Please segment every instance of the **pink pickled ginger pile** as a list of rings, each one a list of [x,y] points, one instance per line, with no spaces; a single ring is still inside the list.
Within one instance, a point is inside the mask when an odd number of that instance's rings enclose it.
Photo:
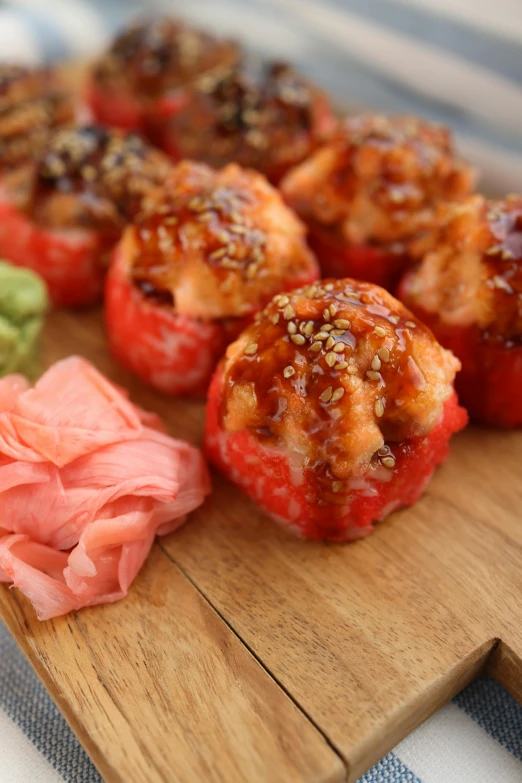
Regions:
[[[199,506],[210,489],[208,474],[200,451],[184,442],[171,438],[158,429],[159,420],[132,405],[122,393],[85,360],[73,356],[52,366],[31,389],[23,376],[12,375],[0,380],[0,580],[14,584],[31,600],[40,619],[48,619],[82,607],[123,598],[151,548],[155,535],[167,534],[183,524],[188,513]]]

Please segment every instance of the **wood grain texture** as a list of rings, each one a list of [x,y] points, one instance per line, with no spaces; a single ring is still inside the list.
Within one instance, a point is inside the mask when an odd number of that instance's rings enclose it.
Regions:
[[[0,585],[0,613],[107,782],[114,783],[246,783],[289,783],[314,782],[339,783],[345,779],[345,766],[321,734],[275,682],[160,547],[156,545],[125,601],[85,610],[41,624],[28,601],[16,591]],[[46,364],[82,348],[82,352],[122,384],[123,373],[115,372],[105,352],[99,313],[86,313],[75,316],[56,313],[48,320]],[[170,413],[171,430],[184,437],[198,436],[202,404],[178,404],[145,392],[135,397],[142,405]]]
[[[126,601],[49,624],[38,625],[26,603],[7,593],[0,594],[3,608],[16,635],[108,781],[117,781],[124,762],[137,769],[151,756],[156,775],[145,780],[184,780],[323,781],[342,779],[344,770],[322,734],[343,759],[351,782],[481,671],[489,671],[520,699],[522,695],[521,518],[522,489],[517,480],[522,452],[522,434],[469,429],[455,439],[452,454],[416,507],[395,514],[368,539],[349,546],[304,543],[285,534],[227,482],[215,476],[213,495],[182,530],[161,541]],[[73,315],[54,313],[48,325],[46,361],[80,351],[117,382],[128,385],[136,402],[161,413],[172,433],[197,443],[201,436],[202,403],[167,399],[152,392],[114,365],[106,353],[98,314]],[[145,682],[136,647],[138,636],[152,676]],[[155,581],[159,563],[166,571],[159,590]],[[182,776],[165,778],[168,761]],[[241,643],[245,643],[268,671],[262,671]],[[118,707],[106,692],[105,682],[111,682]],[[194,692],[204,698],[196,717]],[[106,714],[122,729],[112,734]],[[234,652],[223,657],[223,639]],[[274,681],[302,708],[300,713]],[[154,595],[165,601],[161,608],[153,605]],[[158,688],[167,674],[171,688]],[[224,626],[209,604],[223,617],[229,627]],[[211,758],[214,778],[207,777]],[[221,709],[226,700],[232,712]]]
[[[214,498],[212,516],[200,509],[189,527],[165,543],[165,548],[210,598],[234,628],[324,732],[346,760],[352,781],[485,668],[500,639],[510,656],[496,654],[490,670],[517,697],[522,683],[522,648],[520,547],[521,521],[517,516],[522,491],[490,491],[492,462],[497,482],[509,481],[522,447],[520,435],[469,430],[456,439],[452,456],[415,507],[396,514],[367,539],[352,546],[340,547],[294,541],[276,528],[243,499],[232,494],[224,482],[215,488],[222,499]]]

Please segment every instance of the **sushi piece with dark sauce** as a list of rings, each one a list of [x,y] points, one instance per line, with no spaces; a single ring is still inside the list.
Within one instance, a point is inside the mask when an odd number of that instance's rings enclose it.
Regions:
[[[139,130],[146,133],[150,125],[157,125],[165,108],[163,100],[168,93],[170,106],[183,99],[185,89],[195,78],[216,67],[231,64],[241,55],[235,42],[220,39],[206,32],[188,25],[180,19],[160,16],[132,22],[117,35],[110,47],[93,66],[87,93],[87,100],[98,122],[130,130]]]
[[[474,196],[461,205],[448,205],[441,208],[439,229],[428,244],[423,261],[406,274],[398,291],[403,301],[429,325],[441,343],[452,350],[462,363],[456,386],[461,401],[473,419],[491,425],[511,428],[522,425],[522,242],[522,196],[513,195],[504,200],[488,202],[483,196]]]
[[[204,394],[216,363],[226,347],[279,290],[314,281],[319,274],[315,259],[305,242],[303,225],[261,174],[232,164],[217,172],[202,164],[185,162],[174,167],[165,184],[145,198],[142,211],[127,229],[116,251],[107,280],[105,314],[109,343],[119,361],[156,388],[170,394]]]
[[[286,528],[303,537],[347,542],[364,536],[396,509],[416,502],[437,467],[448,456],[450,435],[466,426],[467,414],[458,404],[452,383],[460,364],[404,306],[380,287],[350,279],[328,279],[275,297],[251,326],[230,346],[210,385],[204,448],[212,463]]]
[[[72,307],[92,304],[100,299],[109,256],[125,225],[140,208],[142,198],[150,188],[163,181],[170,167],[168,159],[136,134],[94,126],[75,126],[57,131],[46,143],[43,148],[27,165],[14,170],[4,177],[4,186],[0,201],[0,255],[16,265],[27,267],[38,273],[47,283],[51,300],[55,305]]]
[[[331,140],[300,165],[290,171],[281,184],[284,197],[306,223],[309,230],[309,242],[317,255],[323,274],[339,277],[349,276],[375,283],[393,291],[404,269],[416,259],[416,243],[433,229],[436,207],[443,201],[460,201],[469,195],[474,185],[474,171],[456,156],[448,129],[410,117],[388,117],[368,114],[345,119]]]

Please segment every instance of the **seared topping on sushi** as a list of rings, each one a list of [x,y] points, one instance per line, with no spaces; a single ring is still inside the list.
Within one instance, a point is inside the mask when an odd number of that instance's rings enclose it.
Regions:
[[[442,201],[459,201],[469,195],[475,181],[470,167],[455,157],[450,133],[446,128],[408,117],[387,117],[379,115],[364,115],[345,119],[332,141],[317,151],[313,156],[289,173],[281,186],[286,199],[306,221],[327,227],[342,240],[352,245],[398,243],[399,247],[416,238],[432,227],[435,207]]]
[[[73,122],[75,112],[72,100],[48,70],[32,70],[18,66],[5,64],[0,66],[0,170],[10,169],[24,164],[40,151],[54,129]]]
[[[408,280],[407,295],[413,305],[431,313],[437,313],[441,321],[458,326],[477,325],[487,337],[509,343],[520,342],[522,335],[522,196],[513,195],[502,201],[488,201],[481,196],[472,197],[461,205],[446,205],[440,209],[440,227],[432,242],[433,247],[426,255],[421,265],[411,273]]]
[[[187,108],[172,119],[173,134],[181,155],[204,160],[211,165],[218,166],[233,160],[243,165],[259,169],[272,178],[304,159],[332,131],[333,121],[326,98],[288,64],[276,62],[256,67],[243,63],[227,68],[218,68],[201,77],[196,83],[187,101]]]
[[[119,228],[139,210],[142,199],[149,189],[163,181],[171,165],[162,153],[152,148],[137,135],[95,126],[65,128],[55,133],[22,183],[18,175],[13,183],[17,190],[16,195],[21,207],[32,214],[36,221],[53,228]]]
[[[190,27],[180,20],[166,17],[137,21],[130,25],[116,38],[108,52],[99,60],[94,71],[95,79],[101,83],[116,86],[123,82],[146,98],[159,93],[166,89],[182,86],[195,77],[218,65],[234,62],[238,56],[238,50],[233,42],[220,40],[200,30]]]
[[[223,428],[231,433],[247,428],[261,441],[277,449],[284,447],[300,464],[314,471],[324,499],[347,490],[347,482],[372,467],[394,468],[394,445],[428,435],[441,418],[445,401],[453,394],[452,381],[460,365],[453,355],[438,344],[431,333],[403,305],[382,289],[367,283],[345,279],[328,280],[276,296],[252,325],[228,349],[224,367],[224,395],[221,412]]]
[[[217,172],[202,164],[184,162],[174,168],[164,186],[151,194],[144,200],[143,211],[127,231],[125,237],[131,275],[142,292],[157,299],[159,292],[169,292],[175,302],[177,312],[208,319],[245,315],[262,307],[277,290],[315,277],[315,261],[304,240],[304,230],[300,222],[282,200],[278,192],[257,172],[243,170],[234,163]]]

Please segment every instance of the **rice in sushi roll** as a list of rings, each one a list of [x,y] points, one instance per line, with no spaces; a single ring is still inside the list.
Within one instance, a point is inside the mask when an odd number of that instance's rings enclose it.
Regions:
[[[450,133],[446,128],[409,117],[389,117],[368,114],[345,119],[331,140],[300,165],[289,172],[281,184],[284,197],[306,223],[309,230],[309,241],[320,263],[323,275],[342,277],[348,276],[372,282],[393,291],[403,271],[415,258],[415,243],[432,229],[436,207],[443,201],[459,201],[468,196],[474,186],[474,174],[471,168],[455,156]]]
[[[303,537],[341,542],[361,538],[395,509],[416,502],[437,467],[447,457],[451,435],[466,426],[467,414],[458,404],[452,384],[460,362],[438,344],[430,331],[393,297],[378,286],[350,279],[326,280],[275,297],[258,319],[231,344],[210,385],[204,448],[213,464],[286,528]]]
[[[462,369],[457,378],[456,387],[461,401],[473,419],[491,425],[511,428],[522,424],[522,197],[515,195],[501,201],[488,201],[481,196],[475,196],[459,206],[449,205],[441,208],[440,228],[430,243],[422,263],[407,273],[399,289],[401,299],[430,326],[441,343],[453,351],[462,363]]]
[[[219,39],[176,18],[159,16],[135,21],[121,31],[115,38],[110,47],[93,66],[87,92],[87,99],[96,120],[104,124],[129,130],[138,130],[146,134],[151,125],[156,126],[161,122],[165,110],[174,108],[184,96],[184,89],[193,79],[213,68],[230,64],[239,58],[239,48],[231,41]]]
[[[106,284],[105,313],[109,344],[119,361],[157,389],[170,394],[201,394],[205,392],[215,365],[229,343],[277,291],[316,280],[318,273],[316,262],[306,243],[302,223],[283,202],[278,192],[258,173],[232,164],[217,172],[202,164],[184,162],[174,168],[164,185],[145,199],[142,212],[126,230],[114,256]]]
[[[0,199],[0,254],[12,263],[32,269],[46,281],[53,305],[71,307],[91,304],[100,299],[109,256],[127,221],[139,210],[142,198],[150,188],[162,182],[170,166],[164,155],[147,144],[137,135],[104,129],[99,126],[76,126],[57,130],[30,164],[14,170],[4,177],[4,187]]]
[[[203,161],[216,168],[232,162],[261,171],[272,183],[277,184],[289,169],[304,159],[329,136],[336,124],[328,99],[321,91],[285,62],[269,62],[262,65],[241,62],[230,66],[216,68],[195,81],[182,100],[166,101],[164,113],[156,133],[152,132],[151,138],[175,160],[187,158]]]

